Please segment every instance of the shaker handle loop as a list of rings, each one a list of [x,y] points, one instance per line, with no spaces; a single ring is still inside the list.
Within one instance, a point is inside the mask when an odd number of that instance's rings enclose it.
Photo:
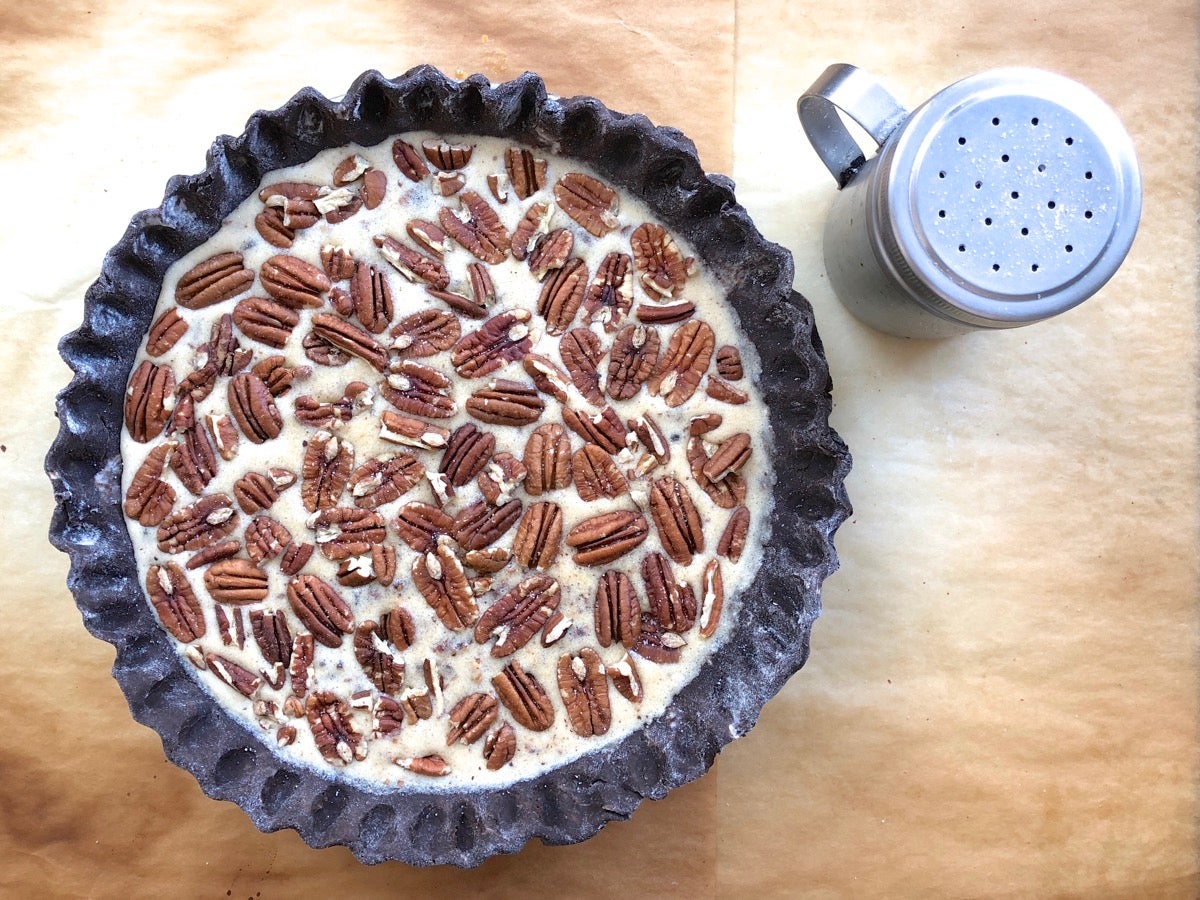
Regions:
[[[907,110],[872,76],[857,67],[846,64],[832,64],[797,101],[797,112],[805,132],[817,154],[836,179],[839,189],[845,187],[867,161],[864,154],[839,117],[839,109],[864,128],[877,145],[882,145],[908,116]]]

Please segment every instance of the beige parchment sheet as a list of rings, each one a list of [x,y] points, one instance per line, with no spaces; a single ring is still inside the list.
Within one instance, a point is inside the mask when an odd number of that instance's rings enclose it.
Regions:
[[[0,175],[10,197],[0,227],[4,282],[0,298],[0,526],[0,685],[0,895],[129,897],[506,896],[1193,896],[1197,895],[1196,232],[1196,19],[1188,3],[1015,2],[984,11],[946,1],[828,7],[785,0],[634,3],[198,2],[180,5],[66,1],[45,7],[0,0]],[[56,427],[52,397],[68,380],[53,344],[80,321],[82,295],[134,211],[157,204],[169,175],[197,170],[213,135],[239,131],[253,109],[277,106],[305,83],[336,96],[366,67],[395,75],[420,62],[501,79],[535,69],[558,94],[588,93],[691,135],[708,169],[731,173],[762,231],[797,254],[797,287],[813,300],[835,380],[835,421],[856,454],[850,486],[857,513],[838,535],[844,569],[829,582],[809,664],[709,775],[573,848],[530,847],[469,872],[360,866],[344,848],[312,851],[292,832],[260,835],[236,806],[205,799],[191,777],[165,762],[157,736],[134,722],[109,671],[112,648],[87,636],[65,586],[66,560],[44,541],[52,503],[40,465]],[[996,64],[1038,64],[1084,80],[1116,108],[1138,144],[1147,186],[1142,230],[1128,263],[1102,295],[1066,317],[1025,330],[922,345],[870,333],[839,308],[825,281],[818,243],[834,184],[805,143],[792,112],[796,95],[831,61],[863,64],[912,106],[953,79]]]

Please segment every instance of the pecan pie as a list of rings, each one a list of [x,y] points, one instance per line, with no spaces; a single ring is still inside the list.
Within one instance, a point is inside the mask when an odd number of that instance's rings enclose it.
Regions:
[[[533,75],[508,85],[453,81],[425,68],[392,83],[368,74],[330,114],[344,125],[282,167],[259,164],[251,185],[226,154],[221,216],[169,257],[146,300],[140,347],[131,347],[119,404],[122,517],[141,610],[160,630],[177,664],[149,693],[199,697],[220,724],[189,718],[188,735],[239,727],[264,749],[222,753],[209,769],[178,753],[212,793],[237,799],[266,828],[299,804],[311,812],[296,826],[313,842],[316,819],[339,819],[350,795],[357,820],[336,833],[363,858],[471,864],[534,836],[575,840],[704,770],[722,744],[747,729],[765,701],[803,661],[821,579],[835,565],[829,537],[848,510],[841,486],[849,456],[827,425],[828,380],[802,299],[786,297],[791,260],[759,238],[722,181],[697,174],[692,151],[675,134],[601,110],[607,132],[640,135],[649,149],[636,176],[578,132],[578,102],[550,99]],[[618,785],[616,801],[595,789],[554,802],[580,805],[578,822],[518,821],[494,804],[509,792],[571,791],[581,765]],[[530,104],[555,127],[502,122]],[[426,819],[448,809],[444,838]],[[174,725],[155,723],[175,751]],[[293,797],[299,783],[330,790]]]

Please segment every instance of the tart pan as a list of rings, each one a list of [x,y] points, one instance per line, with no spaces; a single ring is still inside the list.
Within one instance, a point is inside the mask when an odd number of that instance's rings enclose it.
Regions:
[[[828,424],[831,382],[809,303],[791,289],[793,266],[790,252],[765,240],[736,201],[730,180],[703,172],[693,143],[675,129],[654,126],[645,116],[614,113],[592,97],[562,99],[548,95],[541,79],[532,73],[495,85],[479,74],[458,82],[425,65],[392,80],[368,71],[336,102],[307,87],[277,110],[255,113],[240,136],[217,138],[199,175],[170,179],[161,207],[136,214],[85,296],[84,324],[61,341],[60,354],[76,374],[56,402],[61,429],[45,461],[57,501],[49,537],[71,559],[69,584],[89,632],[117,648],[113,672],[136,719],[159,733],[167,758],[193,774],[209,797],[237,802],[263,832],[293,827],[312,846],[346,845],[361,861],[474,866],[495,854],[515,852],[534,836],[551,845],[584,841],[611,820],[627,819],[644,798],[657,798],[705,773],[722,747],[751,729],[764,705],[805,662],[823,580],[838,566],[832,535],[851,510],[842,484],[851,464],[846,446]],[[726,639],[660,716],[623,740],[505,789],[433,793],[374,790],[282,761],[259,735],[229,716],[194,679],[145,600],[121,506],[120,436],[126,383],[169,266],[210,237],[267,172],[307,161],[323,149],[353,143],[369,147],[397,133],[426,129],[452,134],[495,135],[582,161],[648,205],[691,244],[720,281],[763,362],[760,388],[769,410],[776,478],[769,543]]]

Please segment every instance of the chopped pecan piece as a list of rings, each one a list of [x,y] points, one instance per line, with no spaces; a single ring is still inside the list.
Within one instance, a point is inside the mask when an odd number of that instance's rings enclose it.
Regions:
[[[293,542],[285,550],[280,562],[280,567],[283,574],[292,577],[299,574],[315,552],[315,545],[310,543],[297,544]]]
[[[701,636],[710,639],[715,632],[718,625],[724,602],[724,586],[719,562],[714,559],[707,562],[702,579],[702,602],[699,623]]]
[[[364,330],[337,316],[326,313],[316,313],[312,319],[313,334],[333,347],[345,353],[356,356],[364,360],[380,372],[384,371],[387,365],[387,351],[377,340]]]
[[[398,694],[403,685],[405,669],[404,660],[397,660],[385,642],[387,635],[380,624],[371,619],[360,624],[355,631],[353,643],[355,657],[370,681],[378,690],[386,694]]]
[[[288,666],[288,671],[293,693],[298,698],[304,698],[307,693],[309,673],[314,660],[315,653],[314,636],[310,633],[301,633],[294,638],[291,659]],[[285,710],[288,708],[285,702]]]
[[[355,313],[366,330],[374,334],[380,334],[388,327],[394,315],[394,308],[391,289],[385,273],[381,270],[364,262],[359,264],[350,283],[350,294],[354,304]]]
[[[469,163],[474,149],[473,145],[452,143],[442,140],[431,140],[423,140],[421,148],[427,160],[442,170],[454,170],[461,169]]]
[[[399,453],[392,456],[368,459],[350,475],[349,486],[355,505],[359,507],[373,509],[398,499],[415,486],[425,474],[424,466],[414,457],[405,453]]]
[[[295,483],[295,474],[283,469],[272,469],[269,473],[251,472],[238,479],[233,486],[234,497],[244,512],[251,514],[270,507],[278,498],[280,492]]]
[[[371,552],[372,545],[380,543],[384,540],[386,533],[382,517],[374,511],[355,507],[336,507],[318,510],[309,520],[309,526],[316,530],[315,542],[324,556],[334,562]]]
[[[396,139],[392,146],[392,155],[397,168],[409,180],[417,183],[429,175],[429,168],[418,152],[409,144],[401,139]]]
[[[528,472],[525,482],[525,489],[531,496],[538,496],[547,491],[564,488],[572,482],[570,441],[561,425],[548,423],[537,427],[531,434],[526,443],[523,462]]]
[[[514,258],[518,260],[525,260],[531,248],[535,246],[539,239],[548,232],[551,215],[550,204],[542,202],[532,203],[514,230],[511,240],[511,251]]]
[[[169,351],[188,331],[188,324],[182,317],[177,308],[171,306],[155,320],[148,331],[146,350],[147,356],[158,357]]]
[[[237,513],[230,498],[222,493],[199,498],[195,502],[172,513],[157,528],[157,541],[159,550],[164,553],[174,553],[198,550],[224,538],[234,531],[237,525]]]
[[[459,192],[466,185],[466,177],[464,173],[456,171],[454,172],[437,172],[434,177],[433,184],[435,191],[443,197],[449,197]]]
[[[571,627],[572,621],[564,616],[560,610],[556,610],[547,620],[542,629],[541,642],[542,647],[549,647],[563,637]]]
[[[742,391],[720,378],[709,375],[706,384],[706,394],[713,399],[733,405],[741,405],[747,403],[749,398],[748,393]]]
[[[570,327],[582,302],[588,279],[588,273],[582,259],[575,257],[566,260],[562,266],[554,269],[544,282],[537,302],[537,313],[546,319],[548,335],[563,335]],[[530,259],[532,266],[535,254],[531,254]]]
[[[449,716],[451,727],[448,733],[446,742],[449,746],[461,741],[469,746],[483,736],[497,719],[499,706],[497,700],[490,694],[479,692],[464,696],[451,710]]]
[[[614,455],[621,452],[626,446],[627,431],[625,426],[612,408],[605,406],[600,413],[593,415],[580,414],[570,407],[564,407],[562,411],[564,423],[587,442],[597,445],[606,452]]]
[[[649,414],[643,414],[627,422],[630,432],[636,435],[639,441],[659,464],[666,464],[670,459],[671,455],[670,446],[661,429],[655,421]]]
[[[203,548],[191,556],[186,563],[186,568],[190,570],[199,568],[209,565],[214,562],[236,556],[241,549],[241,542],[235,539],[215,543]]]
[[[685,259],[671,235],[662,226],[652,223],[644,223],[634,230],[631,239],[635,265],[638,271],[640,282],[651,296],[666,297],[677,297],[683,289],[695,260]]]
[[[744,372],[740,352],[735,346],[725,345],[716,350],[716,371],[719,376],[730,381],[736,381],[743,378]]]
[[[540,418],[545,404],[533,385],[507,379],[498,379],[489,383],[487,387],[475,391],[465,402],[465,408],[468,414],[482,422],[496,425],[519,426],[530,424]]]
[[[723,416],[718,413],[709,413],[694,417],[690,420],[688,432],[690,436],[697,437],[708,433],[719,427],[723,421]]]
[[[352,154],[341,161],[334,169],[332,180],[334,185],[347,185],[361,178],[369,166],[369,162],[359,154]]]
[[[744,480],[737,472],[730,473],[719,481],[712,481],[702,472],[710,457],[701,437],[692,437],[687,446],[687,456],[693,478],[718,507],[732,509],[745,501],[748,489]]]
[[[446,446],[450,436],[449,430],[440,426],[413,417],[401,415],[385,409],[380,415],[381,423],[380,438],[389,442],[426,449],[438,449]]]
[[[618,220],[615,214],[618,206],[618,196],[615,190],[597,179],[581,173],[573,172],[564,175],[554,185],[553,194],[560,208],[570,217],[595,237],[602,237],[617,227]]]
[[[505,723],[489,735],[485,741],[483,752],[487,767],[491,771],[498,770],[510,762],[514,758],[516,750],[516,736],[515,729],[509,724]]]
[[[622,329],[616,336],[611,352],[607,377],[607,394],[615,400],[627,400],[636,395],[643,384],[655,370],[659,355],[660,338],[655,328],[643,325],[631,325]]]
[[[305,705],[306,717],[316,745],[324,758],[331,763],[344,765],[364,755],[365,748],[362,744],[362,736],[355,729],[352,722],[350,703],[329,691],[317,691],[308,696]]]
[[[601,447],[590,443],[585,445],[573,455],[571,467],[577,492],[582,500],[589,502],[602,498],[612,499],[627,493],[628,485],[610,455]]]
[[[693,395],[706,371],[712,356],[715,340],[711,327],[704,321],[692,319],[675,331],[655,373],[647,383],[652,394],[663,396],[668,407],[677,407]]]
[[[462,337],[454,346],[450,361],[463,378],[482,378],[510,362],[522,359],[531,349],[528,322],[531,316],[528,310],[519,308],[503,312],[489,319],[477,330]]]
[[[381,614],[379,626],[383,637],[401,651],[409,650],[416,638],[416,629],[412,615],[405,607],[397,606]]]
[[[583,303],[585,323],[600,322],[608,333],[615,332],[628,314],[632,304],[633,292],[632,288],[631,257],[627,254],[613,251],[604,258],[587,290]]]
[[[472,423],[467,422],[454,431],[446,445],[438,471],[444,475],[450,484],[455,487],[462,487],[467,484],[487,466],[493,455],[496,441],[493,434],[481,431]]]
[[[335,589],[319,578],[310,574],[303,574],[290,581],[287,590],[288,600],[293,611],[318,642],[325,646],[333,648],[340,646],[344,635],[354,628],[353,615],[349,607]]]
[[[205,417],[205,423],[216,450],[222,459],[229,461],[233,460],[237,455],[239,440],[238,433],[230,417],[224,414],[210,414]]]
[[[604,401],[603,395],[599,387],[599,364],[603,354],[599,337],[587,328],[580,327],[569,330],[563,337],[560,343],[559,350],[563,363],[576,387],[588,402],[596,406],[602,405]]]
[[[683,565],[690,564],[693,554],[704,550],[704,538],[700,516],[685,486],[669,475],[653,481],[650,496],[650,509],[663,547],[672,560]]]
[[[283,427],[283,420],[271,394],[262,379],[250,373],[242,373],[233,377],[229,383],[227,394],[228,405],[243,434],[253,443],[260,444],[278,436]]]
[[[257,564],[281,556],[292,541],[292,535],[283,524],[268,516],[258,516],[247,526],[245,536],[247,553]]]
[[[446,233],[478,259],[494,265],[502,263],[507,256],[510,246],[510,236],[496,212],[485,199],[475,192],[467,190],[461,193],[461,209],[457,212],[443,206],[439,211],[439,223]]]
[[[249,288],[255,277],[254,272],[244,267],[242,254],[237,252],[226,252],[211,257],[194,266],[179,279],[175,292],[175,300],[179,306],[194,310],[210,306],[231,299]]]
[[[450,312],[428,309],[410,315],[400,320],[390,333],[394,340],[392,345],[402,357],[425,357],[452,348],[461,336],[461,327],[457,318]]]
[[[511,559],[511,552],[503,548],[494,547],[480,550],[475,550],[467,552],[464,557],[464,563],[482,575],[488,575],[493,574],[503,569]]]
[[[145,359],[134,372],[130,379],[125,398],[124,415],[125,426],[133,440],[140,443],[147,443],[160,435],[170,419],[175,405],[175,376],[170,366],[165,365],[159,366]]]
[[[535,676],[525,671],[519,662],[513,661],[491,680],[500,701],[509,711],[518,724],[535,731],[546,731],[554,722],[554,708],[547,693]]]
[[[450,774],[451,768],[444,758],[435,754],[430,754],[422,757],[402,757],[395,760],[396,764],[416,774],[432,777],[442,777]]]
[[[452,385],[451,379],[438,370],[412,360],[403,360],[391,366],[388,374],[379,387],[385,399],[400,411],[410,415],[432,418],[447,418],[453,416],[458,410],[456,403],[449,395]]]
[[[189,643],[205,635],[206,627],[203,611],[183,571],[176,562],[168,562],[164,565],[151,565],[147,571],[145,585],[148,596],[163,625],[169,633],[182,643]]]
[[[215,387],[217,376],[216,365],[210,357],[208,344],[203,344],[198,350],[196,356],[196,368],[182,379],[178,384],[175,392],[181,397],[189,397],[196,402],[201,402],[209,396]]]
[[[511,499],[512,491],[527,478],[528,470],[522,462],[508,452],[494,455],[492,460],[477,477],[477,483],[486,501],[493,505],[499,505]]]
[[[451,630],[459,630],[475,623],[478,613],[474,596],[462,565],[448,541],[444,538],[438,541],[436,550],[425,552],[414,560],[412,567],[413,582],[443,624]]]
[[[634,703],[640,702],[643,695],[641,681],[632,657],[627,651],[618,662],[606,667],[606,673],[613,683],[613,687],[627,700]]]
[[[463,509],[455,518],[452,536],[465,550],[476,550],[486,548],[506,534],[516,523],[521,514],[521,500],[513,499],[506,503],[492,507],[482,500]]]
[[[641,564],[641,572],[651,612],[665,631],[684,632],[694,626],[696,615],[696,598],[689,584],[676,581],[670,564],[661,553],[651,552],[644,557]]]
[[[419,501],[413,501],[400,508],[395,525],[396,533],[409,546],[422,554],[434,548],[439,535],[448,535],[454,530],[454,520],[451,516],[435,506]]]
[[[744,549],[750,522],[750,512],[746,506],[739,506],[731,516],[719,540],[717,547],[717,553],[736,564],[740,559]]]
[[[594,622],[597,639],[603,648],[618,642],[629,648],[635,645],[641,634],[641,612],[639,599],[631,579],[624,573],[606,569],[598,583],[594,607]]]
[[[332,244],[324,244],[320,250],[320,257],[324,271],[332,281],[343,281],[352,278],[356,269],[356,261],[351,251],[343,247]]]
[[[519,200],[525,200],[544,187],[546,182],[547,160],[534,157],[533,152],[525,148],[511,147],[505,151],[505,169],[514,192]]]
[[[251,351],[242,349],[234,329],[233,316],[227,312],[213,323],[210,332],[209,348],[213,364],[218,375],[231,376],[245,368],[249,363],[253,355]]]
[[[411,239],[421,247],[438,257],[442,259],[448,248],[448,236],[437,224],[421,219],[413,219],[406,226],[406,232]]]
[[[559,228],[550,232],[540,239],[528,254],[528,265],[535,280],[542,281],[550,271],[560,269],[569,262],[569,258],[574,245],[574,233],[567,229]],[[582,302],[582,288],[579,295]],[[583,278],[586,282],[586,270]]]
[[[557,504],[541,501],[531,505],[519,523],[513,543],[513,552],[518,561],[525,567],[544,571],[552,565],[558,554],[562,535],[563,519],[561,510]]]
[[[262,685],[262,678],[256,674],[227,658],[210,652],[205,654],[204,658],[208,668],[216,678],[243,695],[249,698],[253,697]]]
[[[301,472],[301,493],[305,509],[311,512],[336,506],[338,501],[348,482],[354,466],[355,448],[350,442],[340,439],[325,431],[318,431],[309,441],[305,451]]]
[[[678,633],[666,630],[653,614],[643,614],[642,623],[642,634],[637,644],[632,650],[643,658],[656,663],[665,664],[677,663],[681,657],[682,649],[686,645],[686,641]]]
[[[490,191],[495,199],[502,204],[506,204],[509,196],[509,180],[507,174],[503,173],[491,173],[486,176],[486,181]]]
[[[647,538],[649,530],[647,521],[642,514],[627,510],[616,510],[588,518],[574,526],[566,537],[566,544],[575,549],[574,560],[577,565],[590,566],[604,565],[614,561],[641,544]]]
[[[429,288],[428,293],[436,299],[444,303],[454,312],[472,319],[482,319],[487,317],[487,309],[471,298],[456,291],[440,290]]]
[[[611,712],[608,694],[608,682],[604,664],[598,653],[590,647],[584,647],[574,656],[564,655],[559,658],[557,666],[557,680],[560,694],[573,730],[582,737],[600,736],[606,733],[611,723]]]
[[[320,365],[331,367],[338,367],[346,365],[350,360],[350,354],[335,346],[313,330],[305,334],[302,340],[302,347],[306,356],[312,361]]]
[[[178,443],[170,458],[170,466],[188,491],[195,495],[199,495],[215,476],[217,471],[217,456],[206,430],[191,418],[190,411],[192,400],[186,397],[179,402],[181,410],[185,403],[189,408],[188,425],[177,433]]]
[[[305,182],[276,182],[261,189],[258,194],[259,199],[264,203],[268,203],[275,197],[280,197],[284,199],[312,201],[319,196],[322,185]]]
[[[747,463],[752,453],[751,440],[746,432],[738,432],[722,442],[701,469],[703,475],[713,481],[718,481],[739,470]]]
[[[176,499],[176,491],[161,478],[167,459],[176,446],[175,442],[166,442],[153,448],[136,472],[126,493],[123,509],[127,516],[138,521],[142,526],[157,527],[170,513]]]
[[[552,396],[561,403],[566,403],[568,399],[568,388],[571,382],[569,375],[547,357],[538,354],[530,353],[525,356],[522,361],[523,368],[533,381],[536,388],[540,391]]]
[[[279,355],[274,355],[265,358],[256,363],[251,369],[252,373],[261,379],[267,386],[273,397],[277,398],[287,393],[290,389],[293,381],[307,372],[309,367],[292,368],[286,365],[286,357]]]
[[[219,561],[207,568],[204,574],[205,587],[216,602],[224,604],[243,605],[260,602],[268,596],[268,574],[249,560],[238,557]]]
[[[284,254],[279,254],[268,259],[260,268],[260,276],[263,287],[271,297],[295,309],[320,307],[323,303],[321,295],[331,288],[331,280],[318,268],[297,257]]]
[[[427,257],[387,235],[376,235],[374,241],[384,259],[388,262],[409,281],[415,283],[420,282],[438,290],[444,290],[449,286],[450,276],[442,262],[438,259]]]

